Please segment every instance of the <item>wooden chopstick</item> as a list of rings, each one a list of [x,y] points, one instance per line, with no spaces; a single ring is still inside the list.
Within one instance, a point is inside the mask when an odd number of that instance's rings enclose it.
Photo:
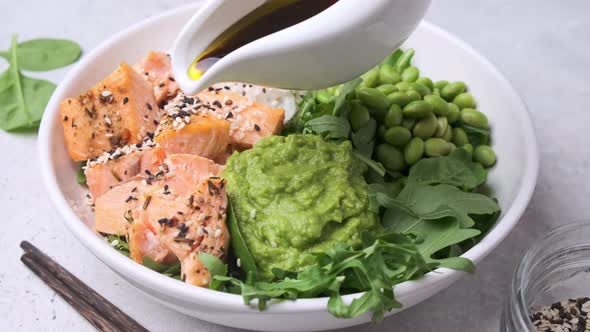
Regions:
[[[20,245],[25,252],[21,259],[24,263],[46,283],[79,312],[85,318],[98,329],[102,331],[137,331],[145,332],[149,331],[110,302],[90,288],[60,265],[48,256],[43,253],[29,242],[23,241]]]

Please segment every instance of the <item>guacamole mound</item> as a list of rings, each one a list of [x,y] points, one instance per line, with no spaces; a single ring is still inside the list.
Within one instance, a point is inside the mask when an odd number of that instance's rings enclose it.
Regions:
[[[272,268],[278,268],[289,271],[298,271],[318,261],[312,252],[323,252],[338,243],[345,243],[355,247],[361,244],[361,231],[374,231],[380,228],[377,216],[369,210],[367,185],[363,177],[367,167],[353,155],[351,143],[347,141],[338,144],[327,142],[315,135],[291,135],[286,137],[272,136],[259,141],[252,149],[239,153],[235,153],[229,158],[223,175],[227,180],[227,188],[234,213],[243,237],[258,267],[261,279],[273,280]]]

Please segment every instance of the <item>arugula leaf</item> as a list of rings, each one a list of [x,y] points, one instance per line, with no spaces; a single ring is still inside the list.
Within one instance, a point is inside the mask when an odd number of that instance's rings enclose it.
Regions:
[[[30,129],[38,128],[44,109],[56,86],[52,83],[48,81],[29,78],[21,74],[19,70],[19,65],[17,57],[17,51],[16,36],[13,36],[10,57],[10,65],[7,71],[0,75],[0,128],[7,131]]]
[[[81,162],[79,166],[78,170],[76,174],[76,179],[77,183],[86,186],[87,184],[87,180],[85,174],[84,169],[86,165],[86,162]]]
[[[360,77],[354,80],[343,84],[338,95],[333,98],[334,108],[332,112],[332,116],[342,116],[343,112],[346,105],[346,100],[349,95],[354,92],[357,87],[361,84],[362,80]]]
[[[19,43],[17,50],[17,58],[20,69],[36,71],[46,71],[66,66],[76,61],[79,57],[81,53],[81,49],[79,45],[73,41],[61,39],[34,39],[25,42]],[[11,51],[0,52],[0,56],[11,62]]]
[[[450,217],[457,218],[462,228],[471,228],[475,223],[469,214],[490,214],[499,210],[498,204],[489,197],[475,193],[464,192],[455,187],[443,184],[434,186],[408,183],[396,199],[378,197],[382,206],[388,208],[382,220],[383,225],[390,230],[406,234],[421,222],[425,220],[435,220]]]
[[[240,231],[231,202],[231,196],[228,205],[227,220],[230,237],[231,245],[235,254],[240,260],[241,269],[245,272],[247,279],[257,280],[258,274],[258,270],[254,259]]]
[[[147,256],[142,258],[142,264],[150,269],[172,278],[180,280],[181,278],[181,265],[179,260],[174,263],[169,265],[156,262]]]
[[[353,154],[360,160],[366,164],[366,165],[380,176],[383,177],[385,174],[385,169],[383,165],[379,162],[374,160],[367,157],[355,150],[353,150]]]
[[[216,279],[215,280],[215,276],[226,276],[228,272],[228,268],[226,264],[225,264],[217,257],[210,254],[201,251],[198,255],[200,260],[201,260],[209,272],[211,277],[209,288],[215,290],[221,289],[222,282]]]
[[[111,246],[120,253],[128,257],[129,257],[130,254],[129,247],[127,239],[123,236],[111,235],[107,235],[104,237]]]
[[[464,149],[458,148],[448,156],[422,159],[410,169],[407,181],[419,184],[448,184],[468,190],[474,189],[486,181],[487,172],[481,164],[473,162],[470,153]]]
[[[377,123],[372,117],[366,125],[355,132],[352,132],[351,137],[354,146],[359,153],[368,158],[371,158],[374,149],[375,141],[374,142],[377,127]]]
[[[291,299],[315,297],[321,295],[329,295],[328,310],[337,317],[349,318],[356,317],[368,311],[373,311],[373,321],[381,320],[385,312],[402,306],[394,298],[393,285],[419,277],[435,266],[426,263],[412,240],[404,235],[389,233],[376,237],[363,233],[366,245],[364,249],[354,250],[344,245],[338,245],[322,253],[317,253],[320,262],[296,274],[279,272],[285,279],[275,282],[263,282],[245,283],[236,278],[216,276],[215,279],[233,284],[241,289],[241,293],[246,304],[257,298],[260,310],[266,307],[268,300],[275,298]],[[343,290],[366,293],[347,304],[341,299]]]
[[[485,129],[474,127],[464,124],[461,127],[467,135],[470,143],[475,147],[482,145],[486,145],[490,143],[491,131],[490,129]]]
[[[351,130],[349,122],[344,118],[331,115],[323,115],[323,116],[313,119],[309,121],[305,124],[306,129],[323,136],[328,139],[347,139],[349,135]]]

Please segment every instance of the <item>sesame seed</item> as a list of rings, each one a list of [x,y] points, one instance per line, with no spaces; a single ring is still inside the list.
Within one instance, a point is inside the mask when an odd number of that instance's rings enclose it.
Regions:
[[[109,91],[107,90],[103,90],[105,91],[102,91],[101,96],[106,98],[107,97],[111,96],[113,94]]]
[[[221,236],[222,232],[222,230],[220,229],[216,229],[215,234],[214,232],[214,237],[217,238]]]
[[[105,116],[104,120],[107,125],[110,126],[112,125],[112,122],[110,118],[111,117]]]
[[[116,239],[114,240],[110,243],[112,247],[113,246],[114,247],[118,245],[119,244],[119,240]]]
[[[236,263],[237,266],[240,267],[241,267],[241,259],[239,258],[237,258]]]
[[[197,231],[197,235],[199,236],[203,236],[204,234],[203,228],[202,227],[198,227]]]

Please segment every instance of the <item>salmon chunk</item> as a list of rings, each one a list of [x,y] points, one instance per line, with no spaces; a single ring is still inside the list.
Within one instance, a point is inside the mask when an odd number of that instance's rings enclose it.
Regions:
[[[146,177],[150,174],[156,174],[165,157],[163,150],[159,147],[144,143],[144,145],[139,146],[135,145],[127,146],[123,148],[119,148],[114,152],[108,155],[108,158],[104,158],[99,161],[90,161],[85,171],[88,188],[94,198],[98,197],[119,183],[130,180],[138,176],[142,177]]]
[[[158,121],[158,107],[151,86],[135,71],[128,64],[123,63],[112,73],[101,82],[79,97],[65,99],[60,105],[60,110],[65,139],[70,157],[76,161],[81,161],[97,157],[104,153],[129,144],[140,143],[147,134],[155,131]]]
[[[205,105],[208,110],[225,118],[231,123],[230,134],[230,140],[231,144],[240,148],[250,148],[258,141],[263,138],[280,133],[282,129],[285,115],[284,109],[279,108],[275,108],[265,104],[253,102],[248,98],[235,93],[224,90],[214,89],[209,89],[198,94],[196,100]]]
[[[230,141],[230,123],[211,114],[204,112],[185,114],[186,112],[181,111],[171,115],[164,116],[154,139],[164,150],[168,154],[195,154],[206,158],[213,159],[222,154],[226,149]]]
[[[178,196],[185,196],[190,194],[199,183],[210,177],[218,177],[223,170],[223,166],[218,165],[211,160],[196,155],[182,154],[172,154],[166,158],[165,163],[169,171],[166,176],[166,182],[169,191]]]
[[[172,71],[170,58],[167,54],[160,52],[149,52],[146,57],[134,66],[134,69],[145,79],[150,83],[153,88],[155,97],[158,105],[163,105],[166,101],[175,97],[179,90],[179,86],[174,79]]]
[[[129,244],[130,258],[141,264],[143,264],[144,257],[149,258],[156,262],[166,264],[171,264],[178,260],[176,256],[167,248],[162,244],[157,233],[146,224],[140,221],[136,221],[131,225],[129,233]]]
[[[143,199],[140,195],[140,191],[144,184],[142,179],[135,179],[117,185],[100,196],[95,199],[95,231],[106,234],[123,235],[127,235],[129,225],[134,221],[134,212],[144,202],[139,200]]]
[[[181,278],[190,284],[205,287],[209,285],[210,279],[209,273],[199,258],[199,253],[204,252],[224,259],[229,243],[229,234],[226,223],[227,196],[225,190],[225,181],[219,178],[209,178],[201,183],[191,195],[184,205],[184,212],[180,214],[174,210],[169,211],[169,218],[159,220],[162,228],[159,234],[162,243],[177,256],[181,263]]]

